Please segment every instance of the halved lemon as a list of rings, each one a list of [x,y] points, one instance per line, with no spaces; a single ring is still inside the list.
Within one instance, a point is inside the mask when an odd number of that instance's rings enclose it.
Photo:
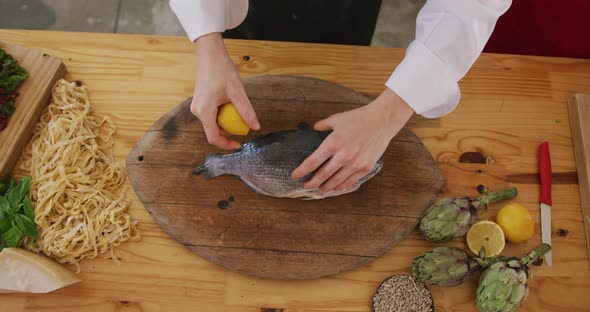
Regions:
[[[468,247],[474,254],[479,255],[481,249],[484,248],[485,257],[490,257],[495,256],[501,253],[505,246],[505,236],[501,227],[493,221],[480,221],[474,224],[473,224],[467,234],[466,239]]]

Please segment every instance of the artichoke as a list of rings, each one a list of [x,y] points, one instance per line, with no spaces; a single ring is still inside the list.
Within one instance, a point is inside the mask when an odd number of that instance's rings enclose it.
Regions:
[[[551,246],[547,244],[542,244],[527,255],[519,259],[513,258],[497,262],[492,265],[482,274],[477,291],[477,306],[480,312],[508,312],[515,311],[526,298],[528,294],[528,278],[532,277],[528,265],[540,259],[543,255],[551,250]]]
[[[484,208],[496,201],[516,198],[517,192],[516,188],[508,188],[497,192],[487,193],[475,200],[465,196],[454,198],[445,198],[438,201],[427,210],[425,215],[421,220],[419,227],[427,241],[442,242],[465,235],[477,217],[477,209]]]
[[[467,252],[461,249],[452,247],[438,247],[415,258],[412,264],[411,272],[415,280],[422,283],[427,284],[443,286],[456,286],[472,276],[481,269],[489,267],[493,262],[497,261],[496,258],[484,259],[470,256]]]

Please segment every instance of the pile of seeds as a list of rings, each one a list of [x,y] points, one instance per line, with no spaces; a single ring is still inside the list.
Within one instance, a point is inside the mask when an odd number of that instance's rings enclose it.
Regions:
[[[417,282],[409,275],[394,275],[383,282],[377,291],[373,298],[373,312],[433,312],[433,303],[430,291],[422,284]]]

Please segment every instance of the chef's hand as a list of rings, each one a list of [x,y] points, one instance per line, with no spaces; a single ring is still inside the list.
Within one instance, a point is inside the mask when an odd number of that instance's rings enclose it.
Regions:
[[[316,151],[305,160],[292,174],[292,179],[301,179],[321,166],[309,181],[304,184],[305,188],[314,189],[319,187],[322,192],[327,192],[333,190],[352,190],[355,183],[371,171],[376,163],[382,156],[390,142],[406,123],[414,112],[396,93],[387,88],[378,98],[364,107],[333,115],[316,123],[313,128],[322,131],[333,130]]]
[[[230,101],[234,104],[242,118],[251,129],[259,130],[260,126],[253,108],[248,98],[236,69],[227,52],[220,33],[211,33],[197,39],[195,44],[197,55],[197,65],[196,80],[193,97],[190,108],[192,112],[202,123],[209,143],[224,149],[240,148],[240,143],[229,139],[227,134],[217,125],[217,117],[218,107]]]

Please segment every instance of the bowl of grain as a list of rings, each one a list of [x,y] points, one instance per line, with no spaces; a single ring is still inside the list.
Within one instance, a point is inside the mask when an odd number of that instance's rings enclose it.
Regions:
[[[414,280],[411,275],[401,274],[397,274],[385,279],[378,288],[375,293],[373,298],[372,309],[373,312],[434,312],[434,303],[431,292],[425,285]]]

